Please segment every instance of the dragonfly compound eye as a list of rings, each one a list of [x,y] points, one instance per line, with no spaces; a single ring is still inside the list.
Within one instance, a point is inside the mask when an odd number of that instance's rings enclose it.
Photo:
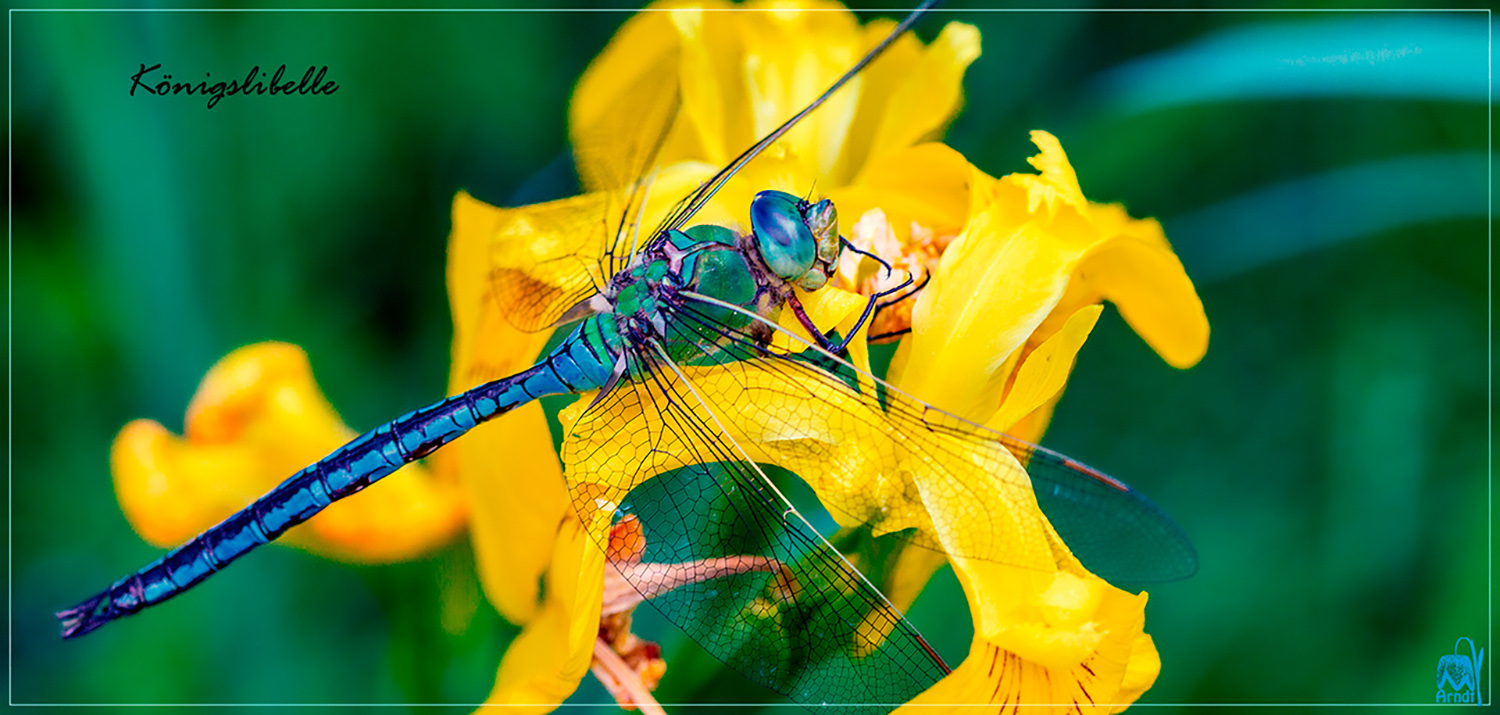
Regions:
[[[803,202],[798,197],[784,192],[769,190],[760,192],[752,202],[750,213],[753,230],[762,258],[773,273],[786,280],[798,280],[812,267],[817,253],[816,239],[802,216]]]

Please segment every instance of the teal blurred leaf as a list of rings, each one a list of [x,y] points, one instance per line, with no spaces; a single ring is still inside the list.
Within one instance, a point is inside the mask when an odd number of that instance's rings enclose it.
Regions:
[[[1128,115],[1199,102],[1314,97],[1379,97],[1488,102],[1488,32],[1486,16],[1422,15],[1395,13],[1298,22],[1275,22],[1226,28],[1184,45],[1120,65],[1094,79],[1094,93],[1107,112]]]
[[[1486,216],[1489,156],[1481,151],[1400,157],[1341,168],[1268,186],[1163,223],[1174,245],[1194,280],[1209,281],[1234,275],[1280,260],[1355,238],[1434,221]]]

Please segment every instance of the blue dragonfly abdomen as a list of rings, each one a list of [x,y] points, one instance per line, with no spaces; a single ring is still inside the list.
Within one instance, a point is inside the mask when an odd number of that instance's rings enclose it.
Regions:
[[[543,396],[585,392],[603,387],[611,377],[621,350],[612,315],[598,315],[582,322],[557,348],[528,370],[472,388],[463,393],[409,413],[370,430],[292,477],[236,514],[73,608],[58,613],[64,638],[79,637],[111,621],[166,600],[198,584],[239,557],[314,516],[335,501],[348,497],[413,461],[420,459],[480,424]]]
[[[542,396],[610,390],[615,381],[642,377],[627,374],[625,354],[661,338],[711,356],[713,344],[723,336],[707,331],[682,331],[667,320],[682,290],[699,291],[743,309],[773,317],[791,291],[763,265],[755,233],[741,236],[720,227],[703,226],[660,234],[631,266],[617,274],[601,293],[579,304],[565,319],[585,316],[571,334],[541,361],[526,371],[484,384],[384,424],[360,436],[292,477],[236,514],[80,604],[58,613],[64,638],[77,637],[191,588],[239,557],[314,516],[335,501],[354,494],[406,464],[426,456],[476,426]],[[720,316],[728,326],[743,325],[733,313]],[[833,221],[831,206],[821,216],[824,221]]]

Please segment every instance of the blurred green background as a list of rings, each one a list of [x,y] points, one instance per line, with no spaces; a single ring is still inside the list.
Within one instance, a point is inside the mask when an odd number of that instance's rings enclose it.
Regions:
[[[565,193],[565,105],[575,79],[628,13],[17,12],[11,14],[12,190],[11,696],[14,703],[474,703],[487,694],[504,647],[516,632],[479,597],[465,543],[417,563],[379,567],[341,566],[292,549],[267,548],[173,603],[75,642],[60,642],[52,614],[158,555],[129,529],[115,502],[108,471],[109,440],[128,419],[150,417],[180,431],[183,411],[205,369],[234,347],[274,338],[306,347],[320,385],[350,424],[362,430],[442,395],[451,334],[443,278],[450,201],[460,187],[493,203]],[[1162,219],[1204,301],[1213,331],[1207,359],[1187,372],[1166,367],[1110,310],[1086,347],[1045,442],[1137,485],[1179,520],[1201,551],[1197,577],[1152,589],[1147,623],[1164,660],[1160,679],[1142,703],[1432,703],[1435,661],[1462,635],[1491,648],[1488,446],[1488,17],[1482,13],[1256,12],[975,12],[957,0],[939,16],[980,26],[985,51],[966,76],[967,105],[947,141],[992,175],[1027,169],[1027,130],[1044,127],[1062,139],[1088,196]],[[325,66],[342,88],[332,97],[229,97],[209,111],[198,98],[126,96],[141,62],[229,79],[254,65]],[[658,695],[662,702],[780,700],[716,665],[645,608],[640,629],[663,643],[670,669]],[[956,583],[945,571],[910,614],[954,664],[967,650],[969,619]],[[591,677],[571,702],[609,702]]]

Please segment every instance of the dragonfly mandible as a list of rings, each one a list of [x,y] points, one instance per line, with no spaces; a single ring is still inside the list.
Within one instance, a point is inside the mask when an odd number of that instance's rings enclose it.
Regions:
[[[1142,583],[1185,577],[1196,569],[1196,556],[1179,527],[1150,501],[1126,485],[1067,457],[967,422],[903,393],[852,362],[844,348],[891,293],[874,295],[845,335],[819,329],[803,310],[795,289],[817,292],[852,246],[841,238],[833,203],[764,190],[751,202],[749,231],[689,223],[728,180],[842,88],[922,16],[931,1],[908,16],[821,95],[680,200],[654,231],[639,230],[657,156],[677,108],[675,94],[629,116],[636,131],[618,171],[628,190],[581,244],[592,247],[543,257],[492,256],[496,293],[517,326],[534,329],[576,322],[568,336],[534,366],[394,419],[354,439],[211,529],[58,616],[68,639],[174,597],[338,500],[431,453],[478,425],[546,395],[598,393],[569,428],[562,451],[575,508],[593,535],[606,540],[610,526],[629,516],[645,525],[649,561],[687,564],[717,557],[754,556],[776,567],[692,580],[666,588],[662,571],[641,570],[634,585],[704,648],[749,678],[804,703],[904,703],[948,672],[941,659],[875,586],[801,516],[760,465],[766,463],[836,482],[876,466],[829,447],[830,442],[875,446],[904,469],[924,472],[924,498],[964,503],[976,488],[955,476],[959,468],[989,473],[992,487],[1036,497],[1059,535],[1085,564],[1104,577]],[[1048,538],[1041,519],[1000,527],[1005,516],[976,512],[963,540],[942,544],[913,535],[918,544],[969,557],[1030,567],[1003,534]],[[878,531],[912,533],[925,514],[855,494],[826,505],[845,523],[867,524]],[[759,406],[751,419],[761,432],[784,437],[755,444],[723,413],[733,390],[736,403]],[[519,278],[523,271],[556,271],[548,291]],[[806,331],[807,338],[779,323],[788,309]]]

